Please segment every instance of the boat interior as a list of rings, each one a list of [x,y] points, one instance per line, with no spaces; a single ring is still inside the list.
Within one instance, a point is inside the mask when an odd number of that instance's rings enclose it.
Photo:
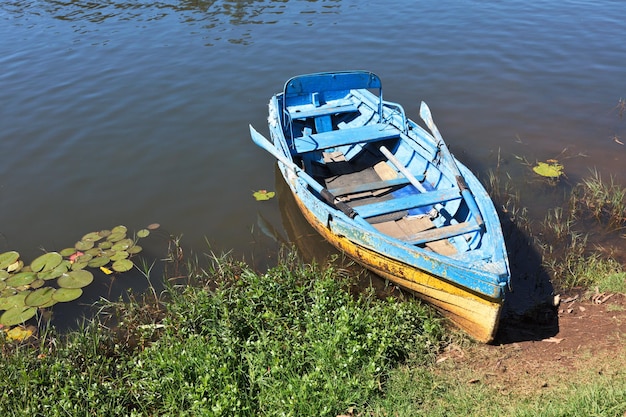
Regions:
[[[278,97],[282,126],[292,158],[311,176],[326,188],[336,199],[348,205],[377,230],[396,239],[451,257],[467,256],[469,252],[479,252],[485,230],[464,200],[455,176],[446,169],[446,156],[431,135],[405,116],[403,108],[399,104],[383,101],[380,80],[363,77],[363,79],[330,80],[339,86],[334,90],[327,85],[320,89],[320,80],[311,80],[310,86],[300,79],[295,85],[292,80],[287,82],[284,93]]]

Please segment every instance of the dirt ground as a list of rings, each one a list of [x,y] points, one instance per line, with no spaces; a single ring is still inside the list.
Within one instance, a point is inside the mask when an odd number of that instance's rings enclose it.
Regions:
[[[600,374],[620,372],[626,364],[626,294],[588,294],[573,292],[558,296],[558,305],[544,319],[511,320],[503,322],[495,342],[490,345],[472,344],[468,346],[450,345],[439,357],[437,361],[443,369],[460,366],[465,369],[466,383],[486,383],[506,391],[522,389],[531,393],[557,384],[572,374],[587,371],[596,372]]]

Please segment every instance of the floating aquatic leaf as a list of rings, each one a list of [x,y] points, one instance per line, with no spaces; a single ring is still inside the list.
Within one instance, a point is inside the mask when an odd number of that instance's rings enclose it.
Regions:
[[[126,232],[116,232],[114,233],[113,233],[107,237],[107,240],[111,242],[116,242],[122,240],[126,238]]]
[[[158,223],[153,223],[149,225],[146,228],[150,230],[155,230],[159,228],[160,226],[160,224]]]
[[[37,307],[30,307],[22,306],[20,307],[14,307],[4,312],[0,318],[0,324],[7,326],[11,326],[23,323],[31,318],[36,315]]]
[[[78,288],[58,288],[52,296],[52,299],[59,302],[67,302],[72,301],[79,298],[83,293],[82,289]]]
[[[25,298],[24,302],[26,306],[35,307],[39,307],[48,303],[52,298],[52,296],[56,290],[51,287],[43,287],[45,288],[40,288],[32,292]]]
[[[111,249],[115,251],[121,251],[125,250],[134,244],[133,240],[131,239],[123,239],[114,244]]]
[[[60,251],[59,253],[64,257],[68,257],[75,253],[76,252],[76,248],[72,247],[73,248],[66,248]]]
[[[40,279],[38,278],[30,284],[30,287],[33,289],[37,289],[42,287],[45,283],[46,282],[42,279]]]
[[[135,245],[127,249],[127,252],[132,255],[135,254],[139,253],[141,252],[143,248],[142,247],[138,245]]]
[[[8,271],[4,270],[0,270],[0,281],[2,281],[9,277],[10,275]]]
[[[112,232],[109,230],[100,230],[102,231],[98,232],[100,236],[102,236],[104,238],[108,237]]]
[[[75,248],[80,251],[85,251],[90,249],[94,247],[94,241],[92,240],[83,240],[76,242],[75,247]]]
[[[7,286],[6,282],[4,281],[0,281],[0,291],[4,290]]]
[[[30,266],[33,272],[38,272],[50,270],[58,266],[61,262],[63,260],[61,255],[56,252],[50,252],[40,256],[33,261]]]
[[[93,282],[93,275],[91,272],[84,270],[74,270],[62,275],[57,281],[57,284],[62,288],[81,288],[86,286]]]
[[[16,274],[9,278],[5,281],[7,285],[15,288],[20,286],[27,285],[31,283],[37,279],[37,274],[33,272],[21,272]]]
[[[563,175],[563,171],[564,169],[563,165],[559,164],[558,161],[553,160],[549,160],[549,162],[539,162],[533,169],[534,172],[544,177],[554,178],[558,178]]]
[[[106,241],[99,243],[98,247],[103,250],[110,249],[113,245],[114,244],[110,241]]]
[[[11,287],[8,287],[0,291],[0,299],[12,296],[13,295],[17,294],[17,290],[15,288]],[[0,310],[4,309],[0,307]],[[1,305],[2,305],[1,301],[0,304]]]
[[[125,259],[129,257],[129,253],[126,251],[118,251],[112,256],[110,257],[111,261],[117,261],[123,259]]]
[[[19,260],[10,265],[6,268],[7,272],[16,272],[22,269],[23,265],[24,265],[22,260]]]
[[[92,255],[90,256],[94,257],[98,256],[101,252],[101,248],[97,247],[95,247],[85,251],[85,254]]]
[[[137,232],[137,237],[140,238],[144,238],[148,236],[149,236],[150,232],[148,229],[142,229]]]
[[[92,259],[88,262],[88,266],[94,268],[101,267],[109,263],[110,262],[110,258],[106,256],[102,255],[103,256],[99,256]]]
[[[14,327],[7,331],[6,332],[6,336],[8,340],[21,342],[26,340],[31,337],[34,333],[35,329],[33,326],[29,326],[26,328],[17,326],[19,327]]]
[[[120,225],[115,227],[110,231],[114,234],[117,233],[126,233],[127,231],[127,227],[122,225]]]
[[[117,272],[124,272],[130,270],[133,266],[133,262],[130,260],[126,259],[122,259],[117,261],[112,264],[112,268]]]
[[[0,254],[0,269],[5,269],[10,265],[15,263],[19,258],[19,253],[15,251],[11,251]]]
[[[260,190],[253,193],[254,198],[258,201],[263,201],[268,200],[274,197],[275,196],[275,192],[264,190]]]
[[[113,273],[114,272],[110,269],[103,266],[102,267],[101,265],[100,270],[107,275],[109,275]]]
[[[82,241],[97,241],[101,239],[102,239],[103,236],[98,232],[90,232],[82,237],[81,240]]]
[[[21,307],[25,306],[24,300],[30,293],[30,291],[22,291],[24,292],[19,292],[15,294],[6,296],[0,297],[0,310],[7,310],[16,307]]]
[[[88,265],[88,261],[83,261],[85,262],[76,262],[72,264],[70,269],[73,271],[76,271],[81,270],[87,267]]]
[[[50,270],[45,270],[37,274],[38,279],[49,280],[54,279],[60,277],[64,273],[68,271],[73,264],[67,260],[63,260],[59,265],[54,268]]]

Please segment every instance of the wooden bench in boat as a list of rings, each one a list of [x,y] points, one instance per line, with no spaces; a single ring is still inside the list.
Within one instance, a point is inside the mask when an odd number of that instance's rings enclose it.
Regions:
[[[342,113],[357,112],[358,110],[357,106],[349,100],[339,100],[317,106],[313,103],[292,106],[288,106],[287,109],[289,116],[293,119],[304,119],[312,117],[317,117]]]
[[[329,190],[333,195],[338,196],[360,193],[368,191],[373,191],[386,188],[393,187],[410,184],[410,182],[407,178],[403,177],[399,177],[393,179],[376,181],[367,183],[343,186],[329,189]]]
[[[347,145],[385,140],[400,137],[400,130],[390,125],[375,124],[356,128],[336,130],[313,134],[303,136],[294,140],[295,150],[298,154],[337,147]]]
[[[422,231],[409,236],[406,241],[412,244],[417,245],[465,234],[478,231],[482,228],[474,221],[468,221],[470,222],[465,222],[441,227]]]
[[[362,217],[367,218],[414,208],[428,206],[443,202],[461,198],[462,196],[457,188],[447,188],[449,189],[437,190],[395,198],[390,200],[376,202],[353,207],[356,212]]]

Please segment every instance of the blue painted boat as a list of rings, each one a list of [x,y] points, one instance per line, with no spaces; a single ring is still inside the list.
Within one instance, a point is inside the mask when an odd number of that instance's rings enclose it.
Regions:
[[[270,98],[268,119],[271,142],[250,126],[252,141],[276,157],[281,172],[305,218],[330,243],[372,271],[407,289],[436,308],[444,315],[478,341],[491,342],[495,336],[506,288],[510,278],[510,270],[500,223],[492,201],[476,177],[450,153],[433,120],[428,106],[422,102],[419,114],[430,132],[407,117],[401,105],[383,100],[381,79],[367,70],[300,75],[289,79],[281,92]]]

